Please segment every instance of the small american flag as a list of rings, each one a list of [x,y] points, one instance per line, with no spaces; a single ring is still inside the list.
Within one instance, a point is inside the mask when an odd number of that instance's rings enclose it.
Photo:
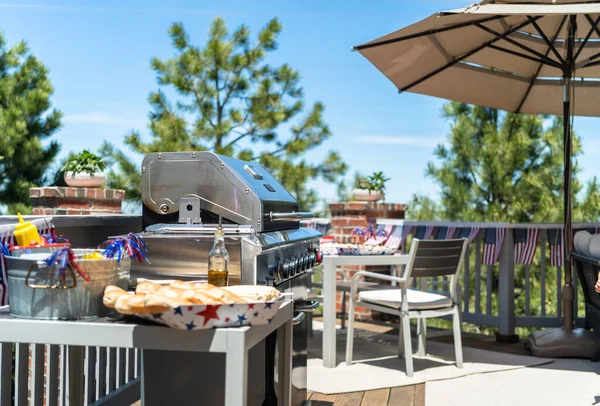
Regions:
[[[539,229],[530,228],[526,229],[514,229],[514,238],[515,246],[514,259],[515,263],[526,264],[531,264],[534,258],[537,247],[539,233]]]
[[[550,246],[550,266],[556,266],[558,267],[563,266],[564,262],[563,234],[564,234],[562,229],[548,229],[547,234],[548,242]]]
[[[391,235],[393,229],[393,225],[377,225],[375,232],[375,236],[370,237],[364,244],[367,245],[379,245],[385,242]]]
[[[487,228],[485,232],[482,263],[485,265],[492,265],[497,262],[506,232],[506,228]]]
[[[475,227],[471,228],[461,228],[459,231],[457,238],[465,238],[467,239],[469,243],[471,243],[479,233],[480,229],[481,228]]]
[[[598,233],[598,228],[594,227],[583,227],[581,228],[573,229],[573,235],[578,232],[581,231],[586,231],[590,233],[590,234],[594,234]]]
[[[404,242],[412,230],[412,226],[403,225],[401,226],[396,226],[392,231],[389,237],[383,246],[390,247],[400,247]]]
[[[438,228],[434,236],[435,241],[436,240],[444,240],[451,239],[454,234],[456,230],[456,227],[449,227],[443,226]]]
[[[433,232],[433,226],[418,226],[416,230],[416,232],[414,238],[422,240],[428,240],[430,239]]]

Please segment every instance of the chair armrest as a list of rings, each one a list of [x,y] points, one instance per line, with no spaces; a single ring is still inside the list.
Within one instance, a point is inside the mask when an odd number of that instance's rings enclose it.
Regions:
[[[401,288],[405,289],[407,286],[407,279],[390,275],[383,274],[365,271],[359,271],[353,276],[351,290],[351,299],[355,300],[357,292],[359,281],[359,276],[367,276],[374,279],[377,279],[396,282]]]
[[[359,271],[354,275],[353,279],[353,283],[361,276],[367,276],[376,279],[378,279],[390,281],[394,281],[401,285],[407,283],[407,280],[405,278],[384,274],[365,271]]]

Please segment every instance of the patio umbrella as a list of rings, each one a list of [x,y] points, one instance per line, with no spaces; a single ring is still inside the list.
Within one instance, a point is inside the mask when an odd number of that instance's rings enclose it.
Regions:
[[[437,13],[417,23],[353,48],[365,57],[396,85],[400,93],[407,91],[519,113],[564,115],[564,242],[572,241],[571,215],[572,143],[572,115],[600,116],[600,1],[539,0],[523,1],[499,1],[487,1],[464,8]],[[597,341],[591,332],[574,328],[573,302],[574,294],[571,277],[571,244],[565,242],[565,282],[563,288],[563,327],[531,334],[528,344],[533,354],[543,356],[578,356],[595,357],[597,353]]]

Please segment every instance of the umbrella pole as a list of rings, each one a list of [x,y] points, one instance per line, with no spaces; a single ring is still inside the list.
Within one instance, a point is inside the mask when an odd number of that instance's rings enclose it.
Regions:
[[[564,284],[562,292],[563,306],[563,328],[568,329],[574,329],[574,290],[572,284],[571,254],[572,242],[572,193],[571,189],[572,177],[572,130],[570,121],[571,111],[571,103],[572,87],[571,80],[573,60],[573,43],[574,33],[571,32],[573,24],[569,24],[569,40],[567,46],[566,65],[564,75],[563,93],[564,157],[564,231],[563,239],[564,255]]]
[[[596,361],[600,359],[600,343],[593,332],[579,328],[574,329],[574,291],[571,278],[572,212],[571,208],[572,198],[571,194],[572,174],[572,135],[570,122],[572,86],[571,80],[574,62],[573,51],[575,38],[576,22],[576,16],[569,16],[567,50],[563,75],[564,81],[563,87],[564,149],[564,238],[563,242],[564,252],[564,262],[565,282],[562,290],[563,298],[563,314],[562,327],[538,331],[531,334],[524,345],[533,356],[558,358],[564,357],[589,358]]]

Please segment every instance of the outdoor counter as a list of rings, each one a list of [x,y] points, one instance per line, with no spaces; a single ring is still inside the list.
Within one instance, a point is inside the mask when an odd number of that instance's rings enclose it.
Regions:
[[[178,330],[156,325],[150,325],[143,321],[138,324],[104,318],[91,321],[64,321],[19,319],[10,315],[7,307],[0,307],[0,355],[6,355],[12,343],[21,343],[67,345],[69,357],[68,366],[68,405],[82,405],[84,398],[84,347],[111,347],[140,349],[142,354],[141,371],[140,377],[132,381],[128,385],[97,401],[94,405],[124,404],[131,399],[137,400],[136,391],[142,400],[142,405],[147,406],[170,404],[205,404],[201,401],[209,395],[204,386],[200,375],[210,373],[215,367],[209,353],[221,353],[225,359],[225,406],[247,405],[248,352],[257,344],[265,340],[271,333],[276,332],[279,345],[278,382],[279,405],[289,405],[291,400],[292,314],[293,316],[293,302],[285,301],[270,324],[258,326],[189,331]],[[189,370],[198,372],[197,376],[186,376],[182,385],[181,374]],[[0,372],[6,368],[8,362],[3,356],[0,360]],[[164,360],[181,360],[182,355],[188,358],[184,365]],[[0,392],[0,405],[4,406],[3,400],[7,397]],[[201,359],[202,353],[211,360]],[[161,379],[164,384],[157,384],[156,379]],[[32,388],[31,398],[36,397]]]

